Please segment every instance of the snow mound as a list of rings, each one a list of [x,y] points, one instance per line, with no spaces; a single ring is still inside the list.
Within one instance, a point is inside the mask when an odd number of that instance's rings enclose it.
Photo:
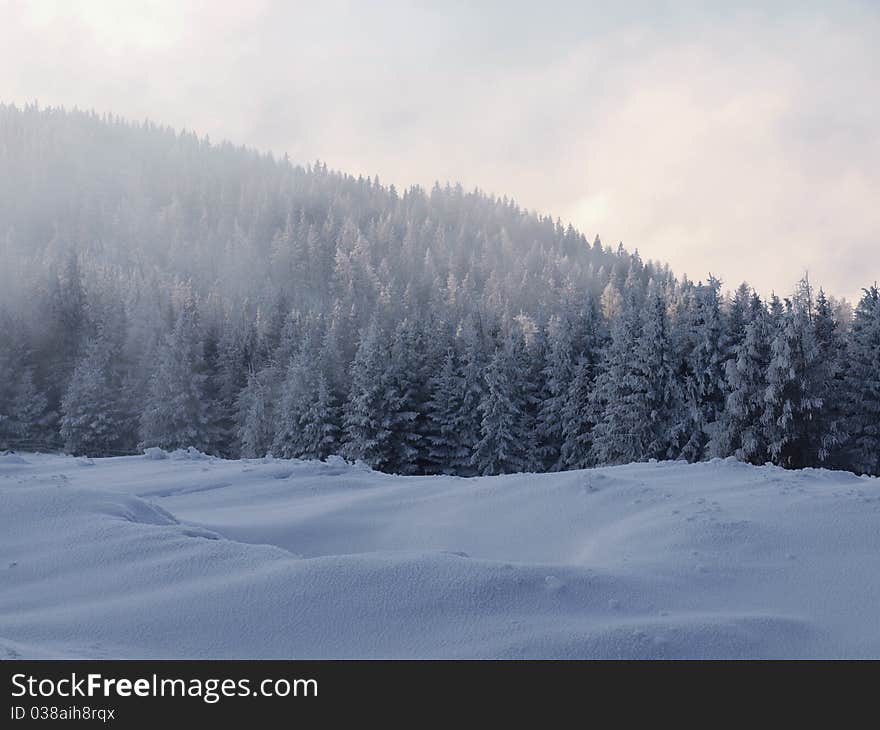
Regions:
[[[722,461],[697,465],[663,462],[554,474],[464,479],[453,477],[393,477],[335,459],[324,463],[280,460],[224,461],[207,457],[168,458],[97,458],[89,469],[75,469],[76,459],[33,454],[0,479],[0,658],[34,657],[281,658],[395,657],[602,658],[880,657],[880,630],[875,617],[880,598],[880,481],[819,470],[794,472]]]
[[[0,455],[0,466],[11,466],[26,465],[30,463],[15,453],[5,453]]]
[[[170,453],[170,458],[177,460],[207,460],[213,458],[194,447],[191,446],[185,449],[176,449]]]

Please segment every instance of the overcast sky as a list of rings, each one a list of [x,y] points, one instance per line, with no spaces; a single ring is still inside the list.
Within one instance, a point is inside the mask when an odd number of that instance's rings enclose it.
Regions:
[[[765,293],[774,288],[786,294],[804,271],[833,294],[854,297],[880,273],[880,2],[515,2],[296,2],[277,0],[124,0],[0,0],[0,101],[87,108],[156,121],[290,155],[296,163],[321,159],[338,170],[373,175],[398,186],[453,181],[515,198],[522,206],[557,216],[611,245],[618,241],[697,280],[711,272],[732,286],[745,279]]]

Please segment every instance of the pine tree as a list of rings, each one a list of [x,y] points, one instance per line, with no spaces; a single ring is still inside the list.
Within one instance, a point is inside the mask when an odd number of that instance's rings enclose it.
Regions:
[[[258,372],[253,370],[249,373],[247,385],[240,393],[237,400],[238,421],[237,436],[240,446],[240,453],[243,458],[262,458],[270,453],[274,438],[273,422],[274,423],[272,404],[274,400],[272,396],[273,389],[271,381],[273,374],[270,368]]]
[[[574,375],[566,393],[566,397],[560,412],[562,444],[560,448],[561,466],[570,469],[580,469],[589,467],[592,462],[591,454],[593,446],[592,433],[594,426],[591,405],[597,364],[589,354],[583,353],[575,364]]]
[[[727,344],[725,340],[725,325],[721,311],[719,294],[720,282],[711,276],[707,285],[698,285],[695,290],[690,316],[685,322],[685,331],[680,333],[686,344],[686,350],[683,354],[684,366],[682,421],[677,425],[677,431],[684,437],[679,456],[690,461],[699,461],[707,457],[717,430],[719,417],[724,407],[724,369],[727,358]]]
[[[564,439],[563,431],[565,420],[563,413],[569,398],[569,391],[574,380],[578,362],[575,324],[565,311],[562,316],[554,316],[549,323],[550,344],[543,374],[546,390],[546,394],[539,407],[536,422],[537,437],[547,450],[545,457],[549,469],[558,470],[564,461],[562,454]]]
[[[840,450],[846,439],[844,406],[846,389],[844,377],[845,371],[845,342],[831,304],[821,288],[816,301],[814,320],[814,332],[819,353],[816,365],[817,370],[816,381],[819,387],[822,404],[818,417],[818,430],[820,434],[819,463],[828,466],[840,466]]]
[[[473,466],[483,475],[517,473],[525,470],[527,462],[527,435],[522,431],[525,402],[518,389],[520,374],[517,369],[523,344],[516,332],[510,332],[495,352],[485,372],[486,389],[478,408],[481,418],[481,437],[476,446],[472,459]]]
[[[560,450],[560,467],[579,469],[591,465],[592,435],[595,415],[592,410],[591,403],[601,352],[601,338],[598,312],[593,299],[589,298],[585,307],[580,328],[581,336],[572,338],[576,357],[570,375],[557,376],[561,381],[570,380],[566,389],[560,392],[561,401],[552,403],[553,413],[546,416],[546,422],[555,417],[559,422]],[[565,373],[568,368],[567,357],[565,364],[555,372]]]
[[[462,377],[457,356],[453,348],[449,348],[439,371],[430,380],[431,395],[428,404],[428,414],[433,427],[430,437],[429,456],[435,471],[448,474],[457,473],[470,459],[470,445],[463,440],[461,427],[465,414],[463,405],[465,390],[464,378]]]
[[[767,378],[768,385],[764,399],[765,407],[762,419],[771,457],[775,463],[788,468],[801,468],[818,464],[822,451],[819,415],[823,406],[819,354],[812,318],[813,304],[808,282],[804,279],[794,300],[788,300],[778,329],[771,345],[771,358]]]
[[[637,408],[641,398],[641,385],[634,376],[632,365],[637,343],[642,334],[635,289],[627,288],[626,295],[620,303],[611,325],[611,339],[603,354],[594,389],[590,398],[590,408],[595,425],[592,434],[590,461],[600,464],[624,463],[645,458],[644,445],[640,432],[645,414]]]
[[[612,337],[598,375],[591,405],[596,419],[592,434],[591,459],[597,463],[623,463],[654,458],[666,458],[671,454],[673,441],[677,435],[675,423],[678,395],[675,385],[673,360],[665,298],[657,285],[652,283],[642,304],[634,291],[628,293],[612,326]]]
[[[729,305],[726,321],[726,333],[725,342],[727,346],[726,361],[734,359],[738,348],[746,336],[746,327],[751,320],[752,310],[752,292],[747,284],[743,283],[737,289]]]
[[[0,316],[0,450],[38,450],[52,446],[45,425],[47,398],[36,386],[31,365],[32,358],[27,346],[25,333],[22,327],[16,324],[12,317]]]
[[[220,455],[227,457],[237,457],[240,452],[240,444],[238,439],[237,406],[239,395],[246,387],[254,353],[255,331],[245,319],[243,311],[237,317],[230,316],[225,319],[217,347],[217,362],[212,371],[213,385],[216,401],[215,408],[217,415],[216,428],[217,450]]]
[[[322,459],[338,450],[339,418],[338,408],[334,394],[324,373],[325,365],[321,358],[322,351],[317,342],[319,338],[317,332],[308,331],[302,340],[299,352],[291,359],[281,390],[280,404],[275,419],[275,434],[272,450],[274,455],[284,458]]]
[[[483,340],[475,317],[468,317],[460,325],[456,334],[457,350],[460,356],[460,369],[462,381],[462,400],[457,420],[460,442],[468,454],[455,462],[454,466],[457,474],[468,475],[476,474],[473,457],[474,451],[482,436],[482,418],[479,407],[487,389],[484,374],[487,365]]]
[[[425,348],[417,327],[411,319],[404,319],[398,326],[393,334],[390,348],[388,365],[384,374],[386,427],[389,432],[389,444],[392,453],[389,467],[396,473],[413,474],[423,470],[427,464],[429,445],[425,437],[427,414],[428,386],[424,363]]]
[[[128,412],[123,389],[123,372],[120,361],[118,345],[106,333],[101,332],[85,346],[85,352],[75,368],[61,405],[60,434],[64,441],[64,449],[73,455],[104,456],[121,453],[126,444],[126,437],[129,426]]]
[[[680,395],[675,378],[675,370],[666,299],[658,286],[652,281],[648,291],[642,317],[641,337],[634,355],[633,367],[636,377],[640,379],[643,392],[641,407],[644,414],[642,428],[644,432],[644,455],[648,458],[666,459],[673,455],[674,445],[679,439],[677,431],[676,417],[680,401]]]
[[[728,391],[725,410],[721,417],[717,438],[713,445],[715,456],[725,457],[731,455],[749,463],[760,465],[768,461],[770,454],[762,419],[765,406],[764,400],[767,387],[767,376],[771,359],[771,343],[775,337],[772,320],[757,295],[753,295],[744,337],[735,350],[735,357],[726,363],[726,378]]]
[[[392,434],[387,413],[387,394],[384,374],[387,366],[388,356],[378,318],[374,316],[370,324],[362,333],[351,369],[351,388],[344,410],[345,441],[342,454],[350,460],[362,460],[376,469],[391,469],[395,457],[391,443]]]
[[[864,290],[864,294],[855,310],[847,356],[849,365],[845,378],[847,388],[846,409],[846,429],[849,437],[846,447],[847,466],[861,473],[880,475],[880,291],[876,285]]]
[[[23,450],[41,450],[52,446],[45,439],[44,419],[47,407],[47,397],[36,387],[32,372],[28,367],[13,374],[4,384],[5,397],[0,400],[0,449]]]
[[[207,328],[202,344],[203,360],[203,401],[205,408],[205,419],[206,423],[204,441],[206,445],[205,451],[215,455],[223,454],[228,445],[228,419],[223,410],[224,406],[221,389],[223,384],[220,346],[218,329],[214,326]]]
[[[338,453],[340,445],[339,440],[339,409],[324,373],[319,371],[313,397],[309,402],[306,410],[300,418],[301,439],[300,458],[325,460],[330,455]]]
[[[546,377],[548,342],[545,327],[535,324],[529,319],[521,315],[520,326],[524,333],[524,346],[518,350],[519,360],[516,367],[519,378],[519,388],[523,403],[523,413],[519,428],[522,436],[526,441],[526,458],[524,467],[526,471],[542,472],[547,470],[559,461],[559,438],[551,436],[540,424],[541,406],[550,396]]]
[[[44,350],[36,354],[38,367],[33,374],[42,384],[41,390],[47,401],[44,418],[53,435],[57,434],[58,421],[60,417],[61,402],[80,354],[80,350],[89,331],[86,298],[79,259],[74,250],[68,249],[61,272],[52,276],[50,282],[49,302],[50,316],[49,322],[50,336],[44,340]]]
[[[204,391],[204,360],[195,301],[188,296],[182,306],[173,330],[166,340],[158,355],[159,360],[153,376],[150,380],[146,403],[140,417],[141,447],[156,446],[167,449],[193,447],[203,450],[210,449],[208,412]]]

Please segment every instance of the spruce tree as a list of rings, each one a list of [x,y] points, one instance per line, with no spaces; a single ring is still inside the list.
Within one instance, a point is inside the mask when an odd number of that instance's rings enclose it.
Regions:
[[[642,400],[639,405],[643,415],[641,427],[643,434],[642,458],[666,459],[673,455],[674,445],[678,440],[676,417],[680,401],[680,394],[675,378],[675,370],[666,299],[659,287],[652,281],[641,316],[642,320],[641,333],[632,362],[635,379],[642,391]]]
[[[453,348],[449,348],[440,369],[431,379],[430,384],[431,395],[428,404],[428,416],[433,426],[429,441],[429,456],[435,471],[448,474],[457,473],[459,469],[469,461],[471,444],[466,443],[462,437],[462,424],[465,414],[463,408],[465,389],[464,379],[461,374],[458,358]]]
[[[45,420],[48,402],[45,395],[35,384],[32,365],[32,358],[27,345],[25,331],[12,317],[0,314],[0,450],[39,450],[52,447],[52,439],[47,431]]]
[[[743,461],[758,465],[764,464],[769,459],[770,454],[762,419],[764,413],[767,378],[771,357],[771,344],[775,335],[771,318],[757,295],[753,295],[749,311],[749,321],[745,328],[744,337],[735,350],[735,357],[726,363],[726,379],[728,392],[725,410],[722,414],[716,440],[713,445],[713,455],[723,457],[732,455]]]
[[[460,358],[460,369],[462,381],[462,398],[460,410],[457,418],[460,442],[468,453],[455,462],[456,473],[464,475],[476,474],[473,458],[473,453],[482,436],[482,418],[479,407],[487,389],[484,374],[487,365],[485,348],[476,317],[471,316],[465,319],[460,325],[456,334],[456,345]]]
[[[193,447],[203,450],[210,449],[208,410],[204,390],[204,359],[195,301],[188,296],[182,305],[173,330],[158,353],[158,362],[154,373],[150,380],[146,403],[140,417],[141,447],[156,446],[167,449]]]
[[[519,428],[526,442],[526,451],[525,470],[533,472],[545,472],[558,462],[560,441],[558,434],[550,435],[540,422],[542,405],[550,396],[546,372],[549,345],[546,330],[542,325],[533,323],[529,318],[521,317],[520,327],[527,326],[528,336],[524,336],[524,346],[518,350],[519,361],[516,368],[518,375],[520,393],[523,403],[523,414]]]
[[[340,422],[339,408],[324,372],[318,372],[316,379],[314,397],[310,399],[306,410],[300,418],[300,458],[322,460],[333,454],[338,453],[340,446],[339,440]]]
[[[559,468],[585,468],[591,464],[592,434],[595,418],[590,404],[601,354],[602,345],[598,310],[592,297],[588,297],[580,320],[579,335],[572,338],[575,350],[572,354],[575,359],[569,376],[563,376],[560,380],[570,379],[567,388],[560,393],[560,400],[553,404],[553,413],[546,418],[556,417],[560,425],[559,434],[561,439]],[[565,366],[556,372],[566,372],[567,362]]]
[[[270,453],[274,439],[273,388],[272,378],[273,374],[270,368],[258,372],[253,370],[249,373],[247,385],[239,394],[237,401],[237,438],[240,445],[240,453],[242,458],[261,458]]]
[[[291,358],[281,390],[280,402],[275,419],[275,435],[272,448],[273,455],[284,458],[322,459],[339,450],[339,415],[337,402],[324,371],[325,366],[321,356],[322,352],[317,342],[320,334],[309,330],[302,340],[299,352]]]
[[[566,392],[559,416],[561,424],[560,468],[575,469],[586,468],[592,464],[593,433],[594,421],[592,409],[592,398],[597,364],[589,354],[583,352],[575,365],[573,378]]]
[[[520,376],[517,367],[521,360],[520,354],[524,346],[517,332],[509,332],[501,346],[497,347],[485,373],[486,389],[479,405],[481,420],[481,436],[473,454],[472,463],[478,472],[484,475],[517,473],[525,470],[527,463],[527,435],[523,432],[525,401],[519,390]]]
[[[774,462],[787,468],[800,468],[818,465],[822,451],[822,440],[820,415],[823,404],[819,348],[817,344],[813,322],[813,304],[808,282],[803,280],[794,299],[786,301],[784,313],[771,345],[771,359],[769,363],[762,421],[771,457]]]
[[[384,374],[387,428],[390,432],[390,446],[393,454],[390,468],[397,473],[412,474],[424,471],[428,462],[429,443],[426,437],[428,389],[428,376],[425,366],[425,345],[418,327],[412,319],[405,318],[393,332],[389,353],[388,365]]]
[[[126,444],[126,433],[128,429],[128,413],[124,395],[123,371],[121,365],[118,346],[106,332],[100,332],[96,337],[86,344],[84,353],[74,371],[61,405],[60,434],[64,441],[64,450],[74,455],[103,456],[119,454]]]
[[[818,417],[819,422],[817,427],[820,435],[819,452],[819,463],[828,466],[840,466],[841,448],[846,439],[845,411],[846,389],[845,381],[846,355],[845,341],[831,303],[821,288],[816,299],[814,319],[814,330],[818,352],[816,380],[819,386],[822,404]]]
[[[0,449],[40,451],[52,447],[52,442],[47,440],[44,420],[47,408],[47,398],[37,387],[34,381],[33,373],[30,368],[25,368],[11,374],[4,380],[3,397],[0,401]]]
[[[727,357],[727,344],[725,340],[725,324],[720,305],[720,281],[711,277],[706,285],[698,285],[695,290],[690,316],[685,322],[686,331],[680,333],[686,343],[686,350],[684,354],[683,407],[681,411],[683,418],[677,426],[677,431],[684,437],[679,456],[690,461],[698,461],[707,457],[717,430],[719,417],[724,407],[724,370]]]
[[[566,419],[564,413],[569,397],[569,391],[574,380],[578,364],[578,346],[573,318],[565,311],[562,316],[554,316],[548,325],[550,341],[543,375],[546,393],[539,406],[536,421],[536,430],[539,441],[546,450],[544,456],[547,469],[558,470],[564,462],[562,451],[565,439],[563,432]]]
[[[847,389],[846,408],[846,430],[849,436],[846,448],[847,462],[849,467],[861,473],[880,475],[880,292],[876,284],[865,291],[855,310],[851,336],[847,350],[848,367],[845,379]]]
[[[280,390],[280,397],[275,417],[272,451],[273,455],[280,458],[300,458],[306,450],[305,441],[302,431],[304,418],[316,393],[317,379],[315,370],[318,366],[317,349],[314,342],[314,333],[310,330],[305,333],[300,343],[299,351],[290,358]]]
[[[590,461],[599,464],[614,464],[641,460],[646,457],[641,431],[645,414],[640,407],[643,393],[641,384],[633,369],[633,357],[642,332],[636,290],[627,287],[611,324],[611,334],[610,341],[605,349],[590,401],[590,406],[595,424],[593,428]]]
[[[344,408],[345,443],[343,447],[343,455],[350,460],[361,460],[378,470],[392,468],[395,456],[393,451],[388,408],[385,374],[388,362],[388,354],[383,332],[375,315],[369,325],[362,333],[351,369],[351,386],[349,396]]]

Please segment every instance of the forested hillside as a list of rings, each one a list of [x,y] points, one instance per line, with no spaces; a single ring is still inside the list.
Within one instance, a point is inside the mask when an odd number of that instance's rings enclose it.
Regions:
[[[404,190],[330,171],[319,162],[308,167],[146,123],[136,124],[83,112],[0,105],[0,448],[55,449],[90,455],[133,453],[145,447],[189,447],[220,456],[322,458],[335,453],[394,473],[486,474],[554,470],[652,459],[729,457],[793,467],[819,465],[880,474],[880,292],[870,285],[853,312],[804,280],[791,296],[763,301],[745,283],[728,296],[714,277],[696,284],[619,247],[610,249],[558,221],[521,209],[512,201],[449,185]]]

